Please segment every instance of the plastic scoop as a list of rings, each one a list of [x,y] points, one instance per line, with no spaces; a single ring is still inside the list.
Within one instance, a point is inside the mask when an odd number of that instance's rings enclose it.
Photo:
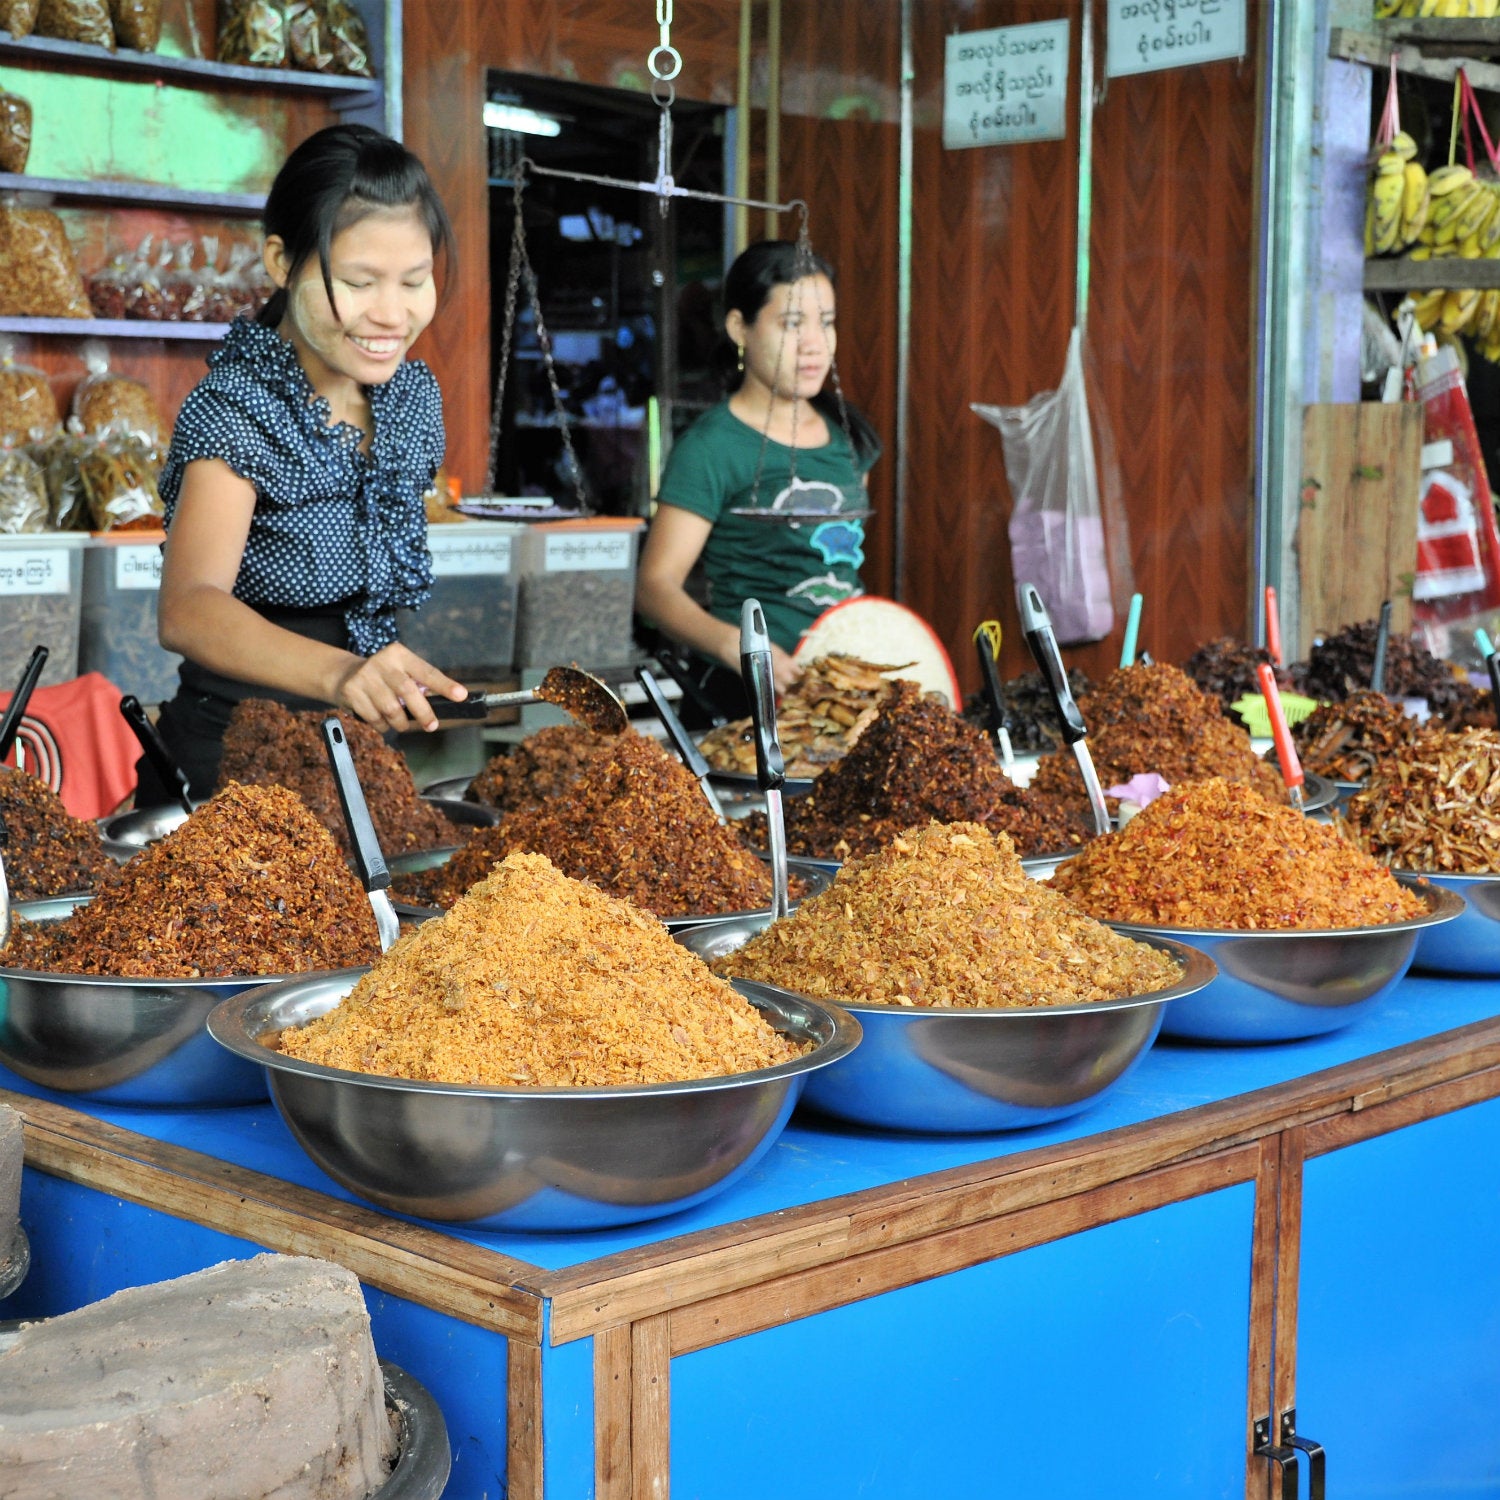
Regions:
[[[599,679],[575,666],[552,667],[537,688],[500,693],[474,694],[460,703],[441,697],[429,697],[428,703],[440,721],[483,719],[493,710],[522,706],[536,702],[549,702],[563,709],[588,728],[602,734],[613,735],[621,733],[628,727],[628,713],[618,697]]]
[[[1143,601],[1143,595],[1137,592],[1132,595],[1121,649],[1120,668],[1127,668],[1135,664],[1139,630]]]
[[[0,761],[6,759],[13,749],[27,707],[49,655],[48,647],[41,645],[35,647],[22,673],[9,704],[0,718]]]
[[[1267,707],[1277,758],[1292,806],[1300,812],[1304,809],[1303,789],[1305,778],[1291,734],[1272,666],[1262,663],[1257,666],[1257,675]]]
[[[185,773],[169,749],[156,726],[151,723],[138,699],[132,695],[125,695],[120,702],[120,713],[134,734],[146,758],[164,785],[171,791],[186,813],[191,815],[195,807],[190,794],[190,786]]]
[[[635,675],[646,696],[648,703],[662,724],[666,734],[689,771],[697,780],[720,823],[725,823],[725,815],[709,780],[710,769],[705,759],[678,718],[649,668],[643,664],[635,668]]]
[[[1004,693],[998,667],[998,656],[1001,639],[1001,627],[997,621],[984,621],[974,632],[974,639],[981,677],[982,691],[987,708],[987,728],[994,737],[1001,754],[1003,767],[1008,771],[1014,767],[1013,747],[1005,724],[1006,708]]]
[[[1492,709],[1497,716],[1497,724],[1500,724],[1500,652],[1492,651],[1486,656],[1486,665],[1490,678],[1492,694]]]
[[[785,780],[785,766],[777,731],[771,645],[759,600],[747,599],[742,606],[741,631],[741,671],[750,701],[755,740],[758,784],[766,803],[769,848],[773,883],[772,921],[777,921],[789,914],[787,855],[781,788]]]
[[[1370,686],[1375,693],[1385,693],[1386,666],[1392,608],[1392,602],[1388,599],[1381,604],[1377,629]]]
[[[399,922],[389,892],[391,876],[384,859],[341,722],[335,715],[323,720],[322,729],[331,768],[354,854],[357,873],[366,891],[375,919],[382,952],[389,950],[399,935]]]
[[[1085,784],[1098,835],[1110,832],[1111,824],[1101,785],[1086,744],[1087,728],[1070,688],[1049,615],[1034,585],[1027,583],[1018,587],[1018,600],[1022,629],[1034,659],[1050,694],[1059,719],[1064,742],[1072,748]]]
[[[1482,660],[1487,660],[1493,653],[1495,648],[1486,630],[1477,627],[1474,633],[1474,641]]]
[[[1267,585],[1265,589],[1265,617],[1266,647],[1275,665],[1283,665],[1283,657],[1277,594],[1274,586]]]

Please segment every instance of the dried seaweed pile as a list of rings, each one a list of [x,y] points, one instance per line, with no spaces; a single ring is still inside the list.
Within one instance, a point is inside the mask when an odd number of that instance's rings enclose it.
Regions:
[[[1225,636],[1210,641],[1197,649],[1183,664],[1183,671],[1204,692],[1217,698],[1226,714],[1232,713],[1234,703],[1245,696],[1259,694],[1261,690],[1257,674],[1258,665],[1273,665],[1278,686],[1284,690],[1291,689],[1291,677],[1286,669],[1276,665],[1269,651]]]
[[[56,794],[38,778],[24,772],[0,768],[0,846],[12,900],[25,901],[90,890],[115,866],[103,847],[95,825],[73,817]]]
[[[271,700],[249,699],[236,706],[225,736],[219,784],[280,785],[293,791],[346,852],[349,848],[345,824],[321,731],[325,710],[294,712]],[[420,799],[410,771],[398,751],[386,744],[379,731],[347,712],[338,713],[383,852],[388,857],[458,844],[466,832]]]
[[[1384,695],[1365,688],[1338,702],[1323,704],[1291,730],[1304,770],[1348,782],[1363,782],[1374,766],[1384,757],[1402,752],[1419,730],[1416,721],[1404,713],[1401,705]]]
[[[1295,664],[1290,671],[1297,692],[1325,702],[1338,702],[1371,684],[1378,622],[1372,620],[1349,626],[1312,648],[1306,661]],[[1393,697],[1414,696],[1426,698],[1433,714],[1442,718],[1472,701],[1476,691],[1457,667],[1438,659],[1413,637],[1392,633],[1388,639],[1384,690]]]
[[[465,799],[495,808],[502,813],[543,805],[573,786],[585,766],[601,755],[607,757],[617,737],[602,735],[575,723],[545,727],[499,755],[492,758],[471,782]]]

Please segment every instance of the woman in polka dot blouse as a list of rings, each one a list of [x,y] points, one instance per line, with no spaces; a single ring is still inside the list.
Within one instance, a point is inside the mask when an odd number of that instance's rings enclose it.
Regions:
[[[435,261],[452,247],[448,218],[423,166],[404,146],[367,127],[340,124],[313,135],[290,155],[267,196],[264,261],[277,290],[255,320],[238,319],[209,360],[210,371],[182,405],[160,484],[169,526],[159,604],[159,639],[184,657],[178,694],[163,707],[159,727],[198,796],[209,794],[217,779],[223,733],[236,702],[269,696],[296,708],[337,704],[386,729],[435,728],[429,692],[461,701],[466,690],[397,642],[394,610],[421,606],[432,584],[423,499],[445,452],[441,396],[427,365],[405,357],[436,311]],[[169,801],[169,793],[142,762],[138,803]]]

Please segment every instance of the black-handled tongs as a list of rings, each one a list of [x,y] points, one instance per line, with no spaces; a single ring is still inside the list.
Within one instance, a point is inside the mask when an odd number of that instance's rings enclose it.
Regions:
[[[781,789],[785,781],[785,764],[778,736],[771,645],[760,602],[749,598],[742,606],[741,633],[741,670],[751,707],[756,752],[758,784],[766,803],[769,848],[773,882],[772,921],[783,919],[789,912],[787,852]]]
[[[998,647],[998,625],[993,637],[989,628],[993,622],[986,622],[975,629],[974,638],[981,676],[982,690],[987,709],[987,727],[1000,750],[1004,768],[1009,772],[1014,766],[1014,754],[1006,723],[1006,702],[996,654]]]
[[[44,645],[38,645],[32,651],[9,703],[0,719],[0,761],[5,760],[13,750],[25,712],[49,655],[49,649]]]
[[[120,713],[134,734],[146,758],[163,784],[172,794],[187,814],[191,815],[195,808],[188,779],[182,768],[169,749],[156,726],[149,720],[143,707],[134,695],[125,695],[120,702]]]
[[[697,780],[720,823],[725,822],[725,815],[709,779],[710,769],[703,755],[682,724],[648,666],[641,664],[636,667],[635,675],[652,710],[660,721],[669,739],[689,771]]]
[[[399,922],[389,892],[391,879],[357,774],[342,724],[337,716],[329,716],[322,723],[323,736],[355,858],[356,871],[367,893],[375,919],[382,952],[388,950],[399,936]]]

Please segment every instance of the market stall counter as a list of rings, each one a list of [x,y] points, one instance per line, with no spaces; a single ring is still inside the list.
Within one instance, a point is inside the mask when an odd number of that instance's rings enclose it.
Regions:
[[[269,1105],[184,1111],[78,1108],[5,1074],[0,1098],[26,1116],[23,1213],[34,1269],[0,1317],[42,1316],[261,1247],[339,1261],[366,1283],[378,1352],[410,1371],[440,1402],[454,1447],[449,1497],[795,1497],[1013,1494],[1082,1497],[1265,1495],[1279,1465],[1253,1451],[1264,1442],[1307,1465],[1287,1439],[1304,1435],[1325,1449],[1338,1494],[1472,1492],[1500,1468],[1500,1152],[1500,992],[1492,982],[1408,977],[1379,1009],[1338,1032],[1291,1044],[1230,1048],[1161,1043],[1096,1110],[1024,1133],[952,1136],[877,1133],[800,1114],[755,1169],[719,1196],[675,1217],[584,1234],[477,1233],[382,1215],[357,1203],[311,1165]]]

